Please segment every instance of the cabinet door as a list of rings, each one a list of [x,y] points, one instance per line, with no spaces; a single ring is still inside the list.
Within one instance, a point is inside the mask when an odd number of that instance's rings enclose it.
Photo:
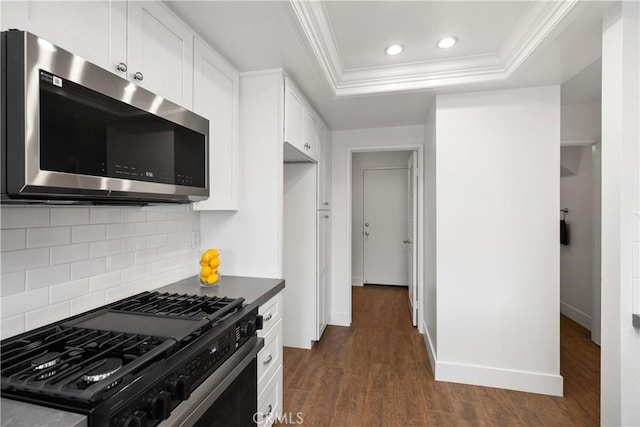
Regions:
[[[302,152],[305,152],[303,138],[304,140],[304,109],[302,100],[300,97],[291,86],[290,84],[285,84],[285,107],[284,140]]]
[[[116,70],[117,63],[126,63],[127,6],[125,2],[117,0],[85,2],[75,1],[19,1],[1,2],[2,21],[1,26],[3,30],[14,28],[28,31],[99,66],[125,77],[125,74]]]
[[[316,324],[316,340],[320,340],[328,322],[329,316],[330,306],[329,302],[330,294],[329,286],[330,282],[330,271],[329,267],[330,245],[329,237],[330,233],[330,215],[328,211],[318,211],[317,215],[317,274],[316,311],[317,315]]]
[[[237,210],[239,164],[238,141],[239,88],[239,73],[228,62],[199,39],[195,39],[194,48],[194,112],[210,120],[209,149],[209,174],[210,196],[208,200],[194,204],[194,209],[201,210]]]
[[[128,69],[129,79],[166,99],[190,109],[193,105],[193,50],[194,36],[190,29],[181,22],[163,5],[159,2],[145,1],[128,2]]]
[[[313,112],[307,109],[304,109],[304,127],[303,152],[312,158],[317,160],[318,148],[318,121],[314,115]]]
[[[319,152],[318,157],[318,184],[317,197],[318,195],[317,206],[318,209],[330,209],[330,188],[331,184],[330,180],[331,168],[331,145],[330,132],[323,123],[319,123],[318,142],[318,148]]]

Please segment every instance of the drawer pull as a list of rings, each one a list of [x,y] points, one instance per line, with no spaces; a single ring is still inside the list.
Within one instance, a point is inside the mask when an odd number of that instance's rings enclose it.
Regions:
[[[268,313],[270,314],[264,318],[263,321],[266,322],[270,321],[273,317],[273,314],[272,313]]]
[[[265,418],[269,417],[271,413],[273,408],[271,404],[269,404],[267,408],[267,412],[262,415],[263,418]]]
[[[270,353],[268,357],[264,362],[263,360],[263,365],[268,365],[273,359],[273,357]]]

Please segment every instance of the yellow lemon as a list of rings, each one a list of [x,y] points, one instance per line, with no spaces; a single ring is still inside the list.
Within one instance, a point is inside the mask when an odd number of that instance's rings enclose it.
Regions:
[[[208,261],[201,260],[200,262],[199,262],[202,267],[207,266],[209,265]]]
[[[207,266],[203,266],[201,270],[201,276],[206,277],[207,277],[211,274],[212,270],[211,267]]]
[[[207,284],[213,285],[214,284],[218,282],[219,278],[220,277],[216,274],[211,274],[211,275],[207,277]]]
[[[208,248],[207,253],[209,253],[211,258],[215,258],[219,256],[219,254],[218,250],[214,249],[209,249]]]
[[[217,269],[217,268],[220,264],[220,259],[218,258],[214,258],[210,260],[209,265],[212,268]]]

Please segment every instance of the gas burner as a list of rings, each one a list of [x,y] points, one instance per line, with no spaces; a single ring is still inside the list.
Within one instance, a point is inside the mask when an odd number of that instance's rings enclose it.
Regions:
[[[121,368],[123,364],[121,359],[117,358],[109,358],[99,361],[92,365],[94,367],[90,371],[84,374],[82,378],[85,382],[92,383],[98,382],[108,377],[117,371]]]
[[[55,365],[60,362],[60,358],[58,356],[61,354],[58,352],[48,352],[43,355],[31,360],[31,365],[34,371],[38,371],[46,369],[51,367]]]

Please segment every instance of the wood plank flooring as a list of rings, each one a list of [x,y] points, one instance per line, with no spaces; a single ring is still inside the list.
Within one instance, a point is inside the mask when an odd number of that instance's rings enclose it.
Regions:
[[[589,331],[561,315],[561,373],[564,378],[564,398],[434,381],[422,336],[411,326],[407,301],[407,288],[368,286],[353,288],[353,322],[351,328],[328,326],[321,341],[311,350],[284,348],[284,413],[303,413],[304,426],[358,427],[385,426],[595,426],[599,425],[600,375],[600,349],[589,340]]]

